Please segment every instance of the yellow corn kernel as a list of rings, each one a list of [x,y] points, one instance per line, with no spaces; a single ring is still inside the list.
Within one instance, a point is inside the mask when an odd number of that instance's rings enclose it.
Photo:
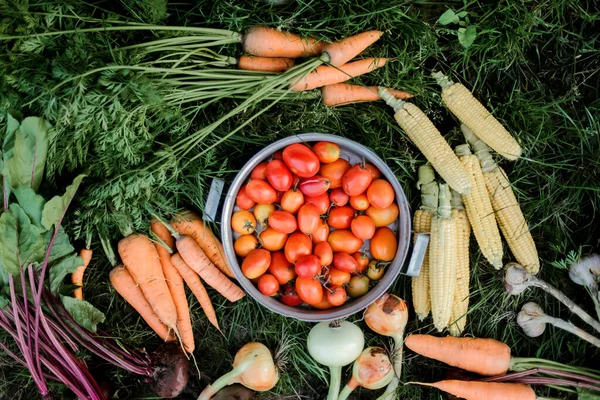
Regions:
[[[473,95],[465,86],[460,83],[454,83],[441,73],[437,72],[432,75],[438,80],[438,84],[442,87],[442,99],[445,104],[458,119],[467,126],[485,143],[501,155],[510,160],[515,160],[519,158],[522,153],[521,147],[515,139],[502,125]]]

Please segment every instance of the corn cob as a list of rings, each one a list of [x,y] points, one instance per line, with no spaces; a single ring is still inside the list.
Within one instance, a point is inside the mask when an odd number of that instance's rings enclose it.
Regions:
[[[456,275],[457,254],[456,243],[456,221],[451,218],[450,191],[447,184],[439,184],[439,203],[437,215],[433,216],[431,228],[429,251],[429,263],[431,306],[434,325],[439,332],[447,327],[452,313]]]
[[[467,139],[472,145],[480,162],[493,209],[501,231],[506,240],[511,251],[518,262],[531,274],[537,274],[540,266],[537,250],[533,239],[524,216],[504,170],[495,163],[489,152],[489,148],[470,131],[464,124],[461,128]]]
[[[445,104],[458,119],[467,126],[484,142],[493,149],[504,157],[510,160],[515,160],[519,158],[522,152],[521,147],[515,139],[500,123],[473,95],[465,86],[460,83],[454,83],[447,77],[440,72],[434,72],[433,76],[442,88],[442,99]]]
[[[415,105],[395,98],[384,88],[379,87],[379,95],[393,108],[395,113],[394,117],[399,125],[432,165],[441,177],[454,189],[462,194],[468,193],[470,189],[467,174],[451,148],[438,130],[424,113]]]
[[[456,191],[452,191],[451,205],[452,205],[451,215],[456,224],[457,244],[457,261],[456,278],[454,300],[450,320],[449,333],[454,336],[460,336],[464,330],[466,324],[469,301],[470,259],[469,259],[470,225],[460,195]]]
[[[414,241],[416,241],[417,233],[430,233],[432,217],[437,212],[438,200],[439,186],[434,180],[434,173],[433,168],[428,163],[419,167],[418,174],[419,178],[417,186],[421,191],[421,204],[420,209],[415,212],[413,221]],[[427,249],[424,257],[419,276],[412,278],[412,297],[414,310],[420,321],[424,320],[428,315],[431,309],[430,295],[429,290],[429,250]]]
[[[462,199],[464,203],[469,221],[472,227],[474,235],[482,253],[491,264],[497,269],[501,269],[503,265],[502,262],[503,251],[501,238],[494,214],[490,199],[478,158],[470,150],[468,144],[456,146],[456,151],[463,165],[468,172],[472,189],[470,193],[466,195],[462,195]]]

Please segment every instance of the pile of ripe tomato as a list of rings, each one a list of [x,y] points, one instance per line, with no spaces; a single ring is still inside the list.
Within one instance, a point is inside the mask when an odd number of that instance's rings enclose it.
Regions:
[[[309,305],[321,310],[342,305],[350,298],[355,298],[364,295],[374,283],[382,277],[386,267],[395,256],[398,242],[395,234],[388,226],[398,219],[399,211],[392,186],[373,165],[366,163],[351,164],[340,156],[340,149],[335,143],[318,142],[311,144],[293,144],[274,154],[271,160],[261,163],[253,170],[250,180],[239,192],[236,199],[237,211],[232,214],[231,227],[239,235],[234,244],[235,251],[242,261],[241,268],[244,275],[255,283],[261,293],[267,296],[277,296],[282,303],[291,306]]]

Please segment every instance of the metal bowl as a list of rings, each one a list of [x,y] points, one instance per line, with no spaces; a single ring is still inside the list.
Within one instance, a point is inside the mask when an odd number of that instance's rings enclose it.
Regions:
[[[405,194],[391,170],[375,153],[366,147],[354,141],[334,135],[315,133],[305,133],[282,139],[264,148],[251,158],[240,171],[232,183],[225,199],[222,215],[222,240],[226,257],[238,281],[246,292],[250,296],[267,308],[281,315],[292,317],[305,321],[327,321],[346,317],[364,309],[386,292],[399,275],[407,255],[409,249],[411,226],[410,212]],[[398,240],[398,249],[395,257],[387,268],[384,276],[364,295],[358,298],[347,301],[344,305],[326,310],[321,310],[305,307],[290,307],[273,298],[261,294],[251,281],[243,275],[233,245],[235,240],[238,235],[232,230],[229,222],[233,213],[237,210],[236,204],[236,196],[242,186],[246,184],[254,168],[260,163],[266,160],[276,152],[293,143],[326,141],[335,143],[340,147],[341,157],[347,159],[352,165],[363,160],[376,166],[395,189],[396,202],[399,208],[399,218],[389,226],[396,233]],[[366,241],[362,249],[368,250],[368,241]]]

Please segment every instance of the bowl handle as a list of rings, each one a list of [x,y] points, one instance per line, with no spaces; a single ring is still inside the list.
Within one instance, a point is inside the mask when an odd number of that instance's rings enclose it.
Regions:
[[[216,178],[212,180],[210,188],[205,204],[204,211],[202,217],[203,220],[209,222],[214,222],[224,186],[224,180]]]
[[[423,233],[418,233],[416,239],[415,244],[414,244],[410,259],[405,275],[415,277],[419,276],[422,265],[429,241],[429,234]]]

